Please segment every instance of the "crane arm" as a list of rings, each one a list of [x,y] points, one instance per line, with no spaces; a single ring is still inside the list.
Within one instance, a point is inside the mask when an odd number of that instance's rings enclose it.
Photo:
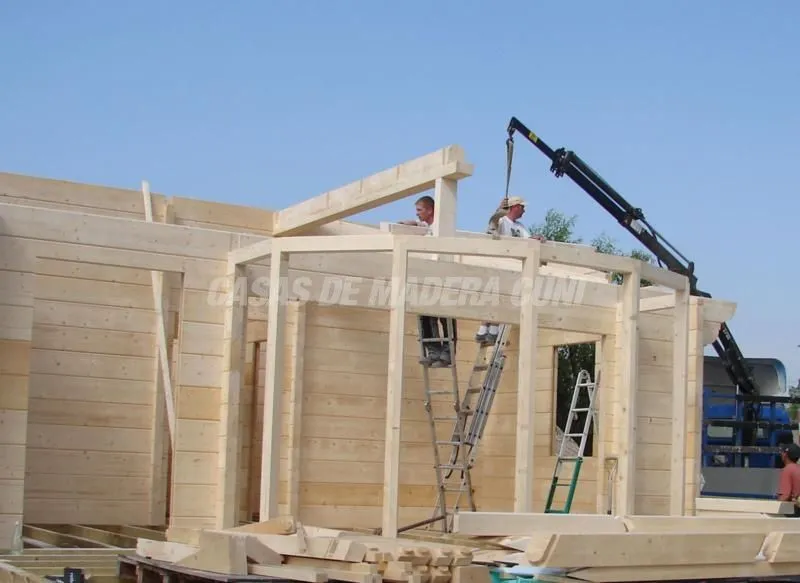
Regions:
[[[519,132],[552,162],[550,169],[556,177],[568,176],[611,215],[644,246],[653,254],[661,266],[686,276],[689,280],[691,295],[710,299],[711,295],[698,289],[693,263],[678,251],[648,223],[642,210],[631,205],[614,189],[574,152],[561,148],[554,150],[537,135],[516,118],[512,117],[509,123],[507,145],[508,152],[507,187],[510,181],[515,132]],[[717,339],[713,344],[715,350],[720,357],[731,380],[742,394],[758,396],[759,391],[742,353],[727,324],[723,322]]]

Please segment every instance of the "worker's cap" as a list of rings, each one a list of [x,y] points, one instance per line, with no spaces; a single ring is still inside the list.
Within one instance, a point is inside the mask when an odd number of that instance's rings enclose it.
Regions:
[[[794,443],[790,443],[792,444],[787,444],[781,447],[781,452],[786,453],[790,460],[797,462],[800,458],[800,446]]]
[[[520,205],[524,207],[526,206],[526,202],[522,197],[516,196],[512,196],[507,199],[507,207],[510,208],[516,205]]]

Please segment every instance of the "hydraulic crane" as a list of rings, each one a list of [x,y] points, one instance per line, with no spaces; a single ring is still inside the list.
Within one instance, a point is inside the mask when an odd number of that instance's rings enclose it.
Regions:
[[[694,263],[679,252],[648,223],[642,210],[630,204],[574,152],[561,148],[554,150],[537,135],[513,116],[508,124],[507,154],[506,197],[509,189],[514,147],[514,133],[519,132],[551,161],[550,171],[557,177],[568,176],[607,211],[631,234],[654,255],[660,266],[689,277],[690,293],[695,296],[710,298],[711,294],[699,290],[694,272]],[[743,403],[743,422],[729,421],[714,422],[713,424],[743,428],[742,446],[746,448],[754,446],[759,416],[759,409],[762,398],[751,371],[746,365],[744,357],[727,324],[723,323],[713,346],[720,358]],[[747,451],[740,447],[738,451]]]

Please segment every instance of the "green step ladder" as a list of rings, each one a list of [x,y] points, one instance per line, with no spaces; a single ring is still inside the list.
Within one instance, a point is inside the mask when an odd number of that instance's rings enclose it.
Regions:
[[[595,400],[597,384],[593,382],[588,371],[582,369],[578,375],[573,393],[569,412],[559,450],[544,512],[556,514],[568,514],[570,511],[578,481],[590,430],[593,421],[597,427]],[[556,494],[562,488],[568,488],[563,509],[552,508]],[[572,438],[580,438],[577,452],[567,452],[568,444],[574,444]],[[583,416],[582,431],[578,433],[573,433],[573,424],[579,424],[578,417]],[[586,395],[587,406],[578,406],[585,391]],[[568,481],[563,479],[564,474],[569,475]],[[571,473],[569,468],[571,464]]]

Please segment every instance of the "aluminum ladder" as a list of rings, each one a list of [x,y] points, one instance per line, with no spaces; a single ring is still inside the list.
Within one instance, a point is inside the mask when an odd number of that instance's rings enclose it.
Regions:
[[[597,426],[595,399],[597,384],[592,381],[590,373],[582,369],[578,374],[572,396],[570,407],[555,466],[544,512],[549,513],[568,514],[570,511],[578,481],[585,451],[592,422]],[[555,497],[560,488],[568,488],[563,508],[558,509],[553,508]],[[584,415],[581,432],[573,432],[573,423],[580,423],[578,419],[580,415]],[[571,438],[580,438],[576,452],[569,452],[567,448],[571,444],[575,445]],[[567,472],[571,463],[572,469],[568,482],[562,479],[562,473]],[[585,391],[587,405],[579,407]]]
[[[461,393],[456,370],[454,344],[451,337],[440,340],[444,342],[450,342],[452,359],[452,386],[447,389],[435,389],[431,387],[428,364],[423,364],[423,379],[425,390],[425,408],[428,415],[434,454],[434,464],[437,482],[437,497],[432,517],[404,528],[403,530],[441,522],[443,532],[452,532],[452,515],[459,509],[462,498],[466,493],[466,504],[472,511],[476,511],[470,474],[500,380],[505,361],[504,350],[511,326],[500,324],[495,344],[478,344],[475,360],[465,390]],[[453,413],[446,415],[434,412],[434,396],[448,395],[452,397]],[[446,421],[454,424],[448,434],[442,434],[442,426]],[[431,339],[423,340],[420,329],[420,349],[423,356],[424,344]],[[452,510],[448,510],[448,497],[452,499]],[[447,329],[452,333],[453,328],[451,320]]]

